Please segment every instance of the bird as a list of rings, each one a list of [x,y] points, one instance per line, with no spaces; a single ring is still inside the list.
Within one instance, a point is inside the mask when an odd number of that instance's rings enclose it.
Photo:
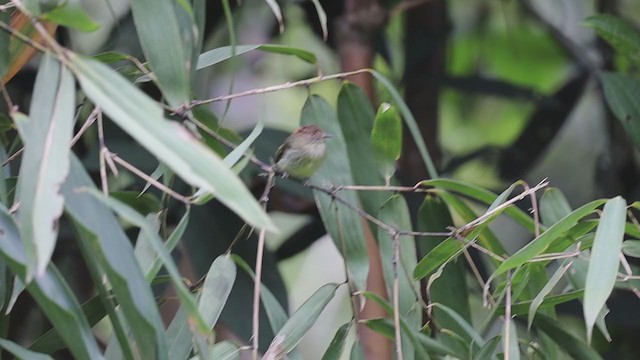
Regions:
[[[292,132],[278,149],[276,155],[275,169],[283,174],[283,177],[291,176],[300,179],[308,179],[320,168],[326,155],[326,149],[325,140],[334,137],[315,124],[301,126]]]

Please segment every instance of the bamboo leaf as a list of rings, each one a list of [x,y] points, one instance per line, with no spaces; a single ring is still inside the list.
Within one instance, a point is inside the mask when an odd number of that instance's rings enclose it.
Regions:
[[[591,339],[592,330],[598,316],[605,304],[615,285],[620,262],[619,257],[623,240],[626,215],[626,201],[619,196],[610,200],[606,203],[596,231],[587,273],[584,296],[584,315],[587,328],[587,339]]]
[[[63,210],[64,199],[60,194],[60,187],[69,172],[70,142],[73,130],[75,105],[75,89],[73,75],[48,55],[43,57],[35,84],[29,122],[23,115],[16,113],[11,114],[17,122],[25,145],[25,152],[22,160],[18,182],[20,206],[19,226],[22,239],[25,243],[28,261],[26,281],[29,282],[33,274],[42,275],[45,271],[55,248],[58,231],[58,222]]]
[[[97,61],[73,56],[70,60],[74,70],[85,92],[98,105],[126,132],[191,185],[202,188],[214,194],[224,204],[230,208],[251,225],[271,231],[276,231],[276,227],[235,173],[225,165],[220,158],[193,137],[187,130],[177,123],[166,120],[162,114],[162,108],[147,96],[105,65]]]
[[[265,354],[273,354],[280,355],[288,353],[295,348],[302,338],[316,321],[321,313],[333,297],[339,284],[326,284],[319,289],[298,308],[278,332]]]
[[[191,58],[192,50],[195,45],[193,31],[194,25],[192,9],[185,2],[179,5],[173,0],[132,0],[131,5],[132,13],[139,39],[146,58],[149,62],[160,87],[169,104],[176,109],[190,100],[191,88],[190,77],[193,64]]]

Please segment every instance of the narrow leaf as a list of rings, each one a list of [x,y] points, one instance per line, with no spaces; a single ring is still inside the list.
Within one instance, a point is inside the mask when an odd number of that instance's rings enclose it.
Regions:
[[[547,283],[536,296],[532,301],[529,309],[528,320],[528,328],[530,329],[534,318],[539,307],[544,301],[546,296],[550,293],[562,277],[572,264],[572,263],[567,264],[567,265],[559,267],[551,278]]]
[[[619,196],[610,200],[606,203],[596,231],[596,236],[593,245],[586,280],[583,307],[584,305],[584,315],[587,328],[587,338],[591,339],[592,330],[598,316],[610,294],[615,284],[620,261],[619,257],[623,240],[626,215],[626,201]]]
[[[285,354],[289,352],[300,342],[302,338],[316,321],[321,313],[333,297],[339,284],[326,284],[319,289],[301,305],[278,332],[266,353],[279,354]]]
[[[191,58],[192,49],[194,45],[193,22],[193,13],[181,6],[177,6],[174,0],[132,0],[131,5],[132,13],[142,48],[163,93],[169,104],[176,109],[190,100],[191,87],[190,80],[192,63]],[[180,24],[186,16],[189,20],[184,27]]]
[[[166,120],[161,107],[147,96],[105,65],[94,60],[73,56],[70,61],[85,92],[97,104],[126,132],[130,135],[190,184],[215,194],[218,199],[251,225],[271,231],[276,231],[276,227],[236,174],[223,164],[222,160],[205,146],[197,141],[187,130],[177,123]]]
[[[549,228],[539,236],[513,255],[504,261],[498,268],[490,278],[493,278],[504,273],[509,270],[520,266],[546,250],[552,242],[556,240],[566,231],[576,225],[577,221],[593,212],[598,207],[603,204],[606,200],[595,200],[577,209]]]
[[[79,241],[86,245],[94,256],[84,261],[97,261],[102,269],[106,274],[116,300],[127,319],[131,319],[129,327],[140,350],[149,356],[160,359],[165,358],[166,354],[166,347],[162,321],[151,290],[136,260],[131,243],[112,212],[96,199],[80,189],[93,189],[97,191],[89,175],[77,158],[73,155],[70,173],[62,188],[62,192],[66,199],[65,206],[66,214],[71,220],[79,235]]]
[[[75,89],[73,75],[47,54],[42,60],[36,81],[30,112],[31,121],[18,127],[26,147],[20,169],[20,174],[18,182],[20,205],[19,219],[21,236],[27,250],[28,265],[26,278],[28,282],[33,274],[42,275],[46,269],[55,247],[58,231],[58,220],[63,210],[64,199],[60,194],[60,187],[69,171],[70,142],[73,130],[75,105]],[[13,116],[21,116],[14,112]]]
[[[92,32],[99,29],[100,25],[92,20],[83,10],[79,4],[62,3],[64,4],[49,11],[43,15],[43,19],[74,29],[85,32]]]
[[[194,299],[186,287],[178,270],[171,256],[167,250],[163,245],[162,241],[156,233],[148,225],[144,217],[126,205],[110,197],[105,197],[95,189],[88,189],[87,192],[124,218],[138,227],[147,234],[151,244],[154,248],[171,278],[180,299],[186,310],[189,315],[189,321],[193,323],[198,331],[203,334],[208,334],[210,330],[204,321],[196,306]]]
[[[387,103],[382,103],[378,109],[371,134],[371,141],[373,149],[373,154],[380,167],[383,176],[388,182],[395,170],[395,161],[399,159],[401,153],[402,143],[402,121],[395,107]]]
[[[215,325],[226,303],[236,278],[236,268],[235,264],[228,255],[223,255],[216,258],[212,264],[206,276],[198,304],[198,308],[206,324],[211,328]]]
[[[365,290],[369,270],[369,259],[365,242],[365,234],[362,219],[351,209],[334,201],[331,197],[314,189],[315,199],[325,227],[345,260],[349,279],[357,290]],[[315,124],[334,135],[327,147],[327,153],[323,165],[311,178],[312,182],[317,184],[330,183],[336,185],[349,185],[354,184],[345,141],[335,113],[324,99],[316,95],[311,95],[303,106],[301,124]],[[358,195],[353,192],[348,192],[340,196],[352,206],[359,207]]]
[[[598,14],[587,18],[583,24],[592,28],[617,51],[623,55],[628,57],[635,61],[640,61],[640,34],[634,27],[617,17],[607,14]]]
[[[352,325],[354,321],[350,321],[342,325],[336,332],[329,346],[323,355],[322,360],[329,360],[338,359],[342,356],[345,346],[347,336]]]
[[[52,359],[50,356],[32,351],[28,350],[17,344],[9,340],[4,339],[0,339],[0,346],[5,350],[13,355],[18,359],[33,360],[47,360]]]
[[[533,326],[541,330],[545,333],[574,359],[589,360],[602,360],[602,358],[597,351],[590,347],[583,339],[576,335],[574,331],[567,329],[558,321],[542,314],[540,314],[534,319]]]
[[[640,148],[640,105],[636,100],[640,95],[640,81],[628,75],[605,72],[600,72],[599,75],[603,88],[606,101],[612,111],[616,117],[622,124],[627,133],[637,149]]]

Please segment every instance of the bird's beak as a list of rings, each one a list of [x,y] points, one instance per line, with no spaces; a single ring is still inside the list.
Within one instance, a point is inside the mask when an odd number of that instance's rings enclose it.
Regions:
[[[335,136],[334,134],[330,133],[324,133],[323,138],[323,139],[334,138]]]

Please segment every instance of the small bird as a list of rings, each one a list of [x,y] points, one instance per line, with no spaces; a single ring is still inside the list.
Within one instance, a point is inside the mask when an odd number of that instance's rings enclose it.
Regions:
[[[325,132],[319,127],[315,125],[305,125],[296,129],[284,142],[279,148],[276,154],[276,170],[283,172],[286,175],[301,179],[306,179],[312,176],[321,166],[326,154],[326,150],[325,139],[333,137],[333,135]]]

